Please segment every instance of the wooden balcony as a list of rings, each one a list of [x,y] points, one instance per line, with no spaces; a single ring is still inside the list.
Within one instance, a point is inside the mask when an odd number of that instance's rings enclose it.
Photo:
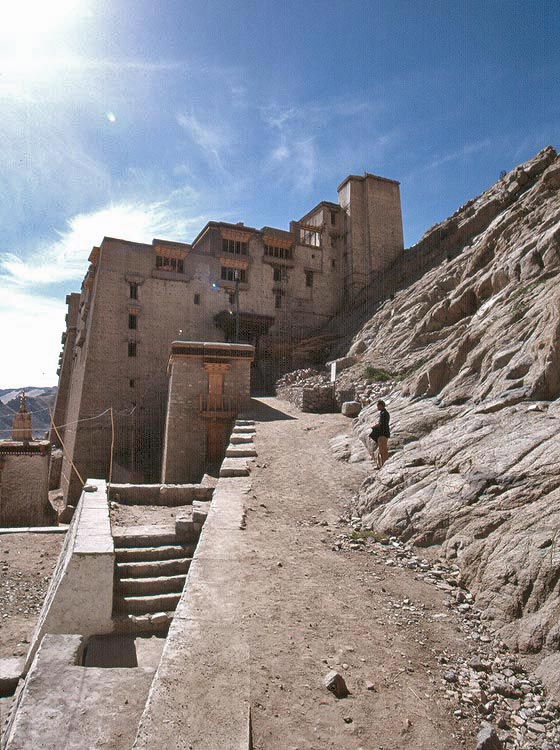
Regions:
[[[239,398],[237,397],[213,394],[200,394],[199,395],[199,415],[206,418],[221,419],[231,419],[235,418],[239,410]]]

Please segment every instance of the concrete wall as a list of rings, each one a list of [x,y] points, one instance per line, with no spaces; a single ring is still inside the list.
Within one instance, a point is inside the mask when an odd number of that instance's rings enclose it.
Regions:
[[[26,660],[27,671],[44,634],[77,633],[85,636],[112,632],[112,613],[114,568],[114,547],[111,532],[106,483],[102,480],[88,480],[86,487],[97,487],[95,491],[83,491],[71,524],[43,605]]]
[[[27,450],[25,445],[9,441],[4,444],[20,449],[16,452],[9,452],[7,447],[4,452],[0,442],[0,527],[40,526],[51,525],[56,515],[48,501],[49,461],[51,447],[49,441],[32,442]]]

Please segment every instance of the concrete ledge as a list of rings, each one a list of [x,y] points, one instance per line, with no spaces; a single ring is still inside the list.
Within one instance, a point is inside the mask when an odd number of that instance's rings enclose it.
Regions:
[[[26,660],[25,673],[29,669],[40,642],[45,634],[79,633],[84,636],[110,632],[113,626],[112,617],[113,578],[114,572],[114,548],[110,524],[109,511],[105,480],[89,480],[85,485],[96,489],[83,491],[69,529],[42,608]]]
[[[83,750],[95,747],[116,750],[129,750],[154,672],[154,668],[142,667],[124,669],[108,668],[87,668],[82,666],[83,637],[75,635],[46,635],[43,640],[12,712],[9,724],[3,736],[2,750],[29,750],[33,749],[52,750]]]
[[[248,750],[251,746],[248,716],[250,700],[249,653],[241,619],[246,554],[243,535],[244,499],[250,488],[250,481],[245,478],[220,478],[188,573],[187,580],[170,629],[160,664],[153,682],[134,745],[134,750],[151,750],[156,747],[164,747],[168,750],[185,750],[190,747],[200,750]]]
[[[0,535],[6,534],[25,533],[31,533],[35,534],[42,533],[47,534],[66,533],[69,527],[66,524],[61,526],[31,527],[18,527],[0,528]]]

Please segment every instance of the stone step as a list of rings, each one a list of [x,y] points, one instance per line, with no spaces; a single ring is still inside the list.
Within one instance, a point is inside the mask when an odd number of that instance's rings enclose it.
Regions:
[[[238,458],[241,457],[253,457],[257,455],[257,452],[255,448],[254,444],[250,443],[242,446],[231,445],[227,448],[226,453],[226,457]]]
[[[252,426],[256,425],[254,420],[246,419],[237,419],[234,426]]]
[[[227,477],[248,476],[250,472],[248,461],[242,458],[225,458],[220,469],[220,477]]]
[[[165,576],[182,574],[188,572],[192,559],[191,557],[180,557],[182,558],[160,560],[133,562],[123,562],[117,563],[116,570],[118,579],[131,578],[139,578]]]
[[[116,585],[116,590],[120,595],[136,597],[172,593],[178,594],[182,593],[187,575],[182,575],[161,576],[155,577],[133,578],[122,578],[117,580]]]
[[[232,433],[233,434],[255,434],[255,428],[252,426],[234,426]]]
[[[230,437],[230,443],[236,445],[241,444],[252,443],[254,436],[250,434],[234,434],[232,433]]]
[[[150,614],[139,615],[125,614],[118,614],[113,617],[114,633],[119,634],[166,635],[173,618],[174,611],[170,612],[158,612]]]
[[[172,545],[136,547],[131,547],[127,548],[123,547],[114,550],[117,563],[142,562],[172,560],[192,557],[196,546],[195,544],[172,544]]]
[[[177,539],[174,527],[160,527],[141,526],[137,527],[131,527],[115,530],[113,533],[113,539],[115,548],[123,548],[174,545],[177,541]]]
[[[181,593],[169,593],[165,594],[140,596],[125,596],[117,595],[114,599],[114,609],[118,612],[130,614],[143,614],[174,611],[181,597]]]

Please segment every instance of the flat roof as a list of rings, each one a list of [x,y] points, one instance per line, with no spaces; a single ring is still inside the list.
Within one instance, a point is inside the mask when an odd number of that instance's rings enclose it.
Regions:
[[[399,181],[365,172],[362,176],[358,175],[348,175],[340,184],[337,189],[337,193],[341,190],[348,181],[353,180],[358,180],[363,181],[369,178],[372,178],[379,181],[392,183],[397,185],[401,185]]]

